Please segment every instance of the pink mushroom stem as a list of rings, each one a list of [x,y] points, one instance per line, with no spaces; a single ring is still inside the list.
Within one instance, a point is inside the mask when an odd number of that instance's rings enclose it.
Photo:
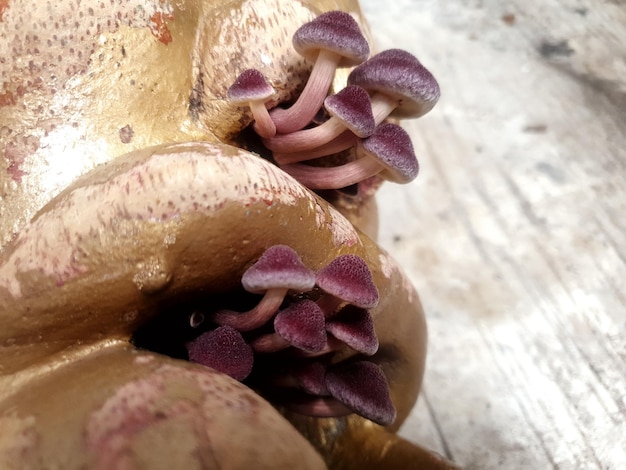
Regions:
[[[376,126],[380,124],[397,108],[399,101],[398,99],[389,96],[382,93],[376,93],[370,98],[372,107],[372,113],[373,113]]]
[[[286,134],[280,134],[272,138],[263,140],[264,145],[271,150],[277,152],[288,152],[305,151],[313,149],[330,141],[346,130],[346,126],[337,118],[333,117],[319,126]]]
[[[353,133],[347,130],[331,118],[323,124],[315,128],[277,136],[271,139],[264,139],[264,145],[273,151],[273,158],[280,165],[286,165],[323,157],[335,154],[348,149],[356,145],[360,139]],[[376,127],[380,125],[393,111],[397,107],[398,101],[382,93],[377,93],[371,97],[372,111]],[[326,129],[320,129],[330,122],[334,127]]]
[[[361,158],[339,166],[331,167],[313,167],[308,165],[297,163],[280,166],[281,168],[305,186],[311,189],[337,189],[349,186],[357,183],[377,174],[381,171],[382,167],[376,160],[368,158]]]
[[[279,335],[276,333],[269,333],[258,338],[251,342],[251,346],[254,351],[258,353],[272,353],[280,351],[286,349],[292,345]]]
[[[274,288],[267,290],[263,297],[255,307],[245,312],[238,312],[227,310],[222,310],[215,313],[213,320],[220,325],[228,325],[240,331],[250,331],[259,328],[270,320],[278,310],[289,290],[285,288]]]
[[[270,116],[264,102],[258,101],[251,101],[249,104],[252,114],[255,120],[253,128],[257,134],[264,138],[270,138],[275,136],[276,132],[276,128],[274,122]]]
[[[316,127],[287,134],[282,134],[272,138],[263,140],[266,147],[277,152],[290,152],[308,150],[322,145],[338,136],[347,129],[359,137],[364,138],[369,136],[374,132],[376,127],[372,111],[370,99],[366,90],[359,86],[350,85],[333,95],[327,97],[324,101],[324,107],[331,117],[326,121]]]
[[[270,114],[278,133],[290,133],[301,129],[309,123],[320,109],[332,82],[334,76],[334,72],[342,57],[334,52],[325,49],[321,49],[319,54],[305,87],[295,103],[290,108],[286,109],[276,108]]]
[[[273,159],[280,165],[285,165],[310,160],[335,154],[348,149],[358,144],[359,138],[350,131],[345,131],[327,143],[315,148],[306,151],[288,152],[273,152]]]

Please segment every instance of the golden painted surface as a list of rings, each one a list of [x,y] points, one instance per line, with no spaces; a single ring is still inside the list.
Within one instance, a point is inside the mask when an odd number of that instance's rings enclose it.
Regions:
[[[317,12],[337,8],[355,12],[359,9],[354,1],[310,2],[268,0],[216,1],[187,1],[183,2],[128,0],[109,6],[99,2],[59,0],[50,11],[46,3],[35,0],[13,0],[4,8],[0,31],[0,56],[6,58],[0,66],[0,247],[4,246],[44,204],[81,174],[124,153],[151,145],[192,140],[226,141],[251,121],[244,109],[225,103],[225,93],[232,80],[245,68],[259,67],[279,92],[278,99],[289,99],[302,86],[310,67],[291,49],[291,34],[299,25],[311,19]]]
[[[145,351],[140,352],[126,344],[115,343],[78,358],[59,370],[32,378],[32,386],[25,388],[19,395],[8,398],[0,411],[0,465],[3,469],[74,468],[110,469],[115,468],[180,468],[192,469],[243,468],[288,468],[321,469],[327,466],[304,438],[262,398],[240,383],[210,369]],[[169,445],[174,437],[177,445]]]
[[[199,290],[209,295],[237,288],[241,274],[270,244],[290,244],[313,270],[319,268],[341,253],[357,253],[366,260],[384,297],[373,312],[382,351],[373,359],[386,370],[399,421],[387,430],[360,419],[314,420],[302,424],[302,430],[333,468],[353,468],[350,452],[360,452],[366,433],[371,463],[386,464],[389,445],[401,442],[393,434],[413,405],[420,386],[425,357],[426,331],[418,295],[389,257],[324,201],[314,196],[275,167],[249,153],[224,144],[251,121],[245,110],[225,102],[225,91],[241,69],[259,67],[278,91],[277,100],[291,100],[301,87],[311,67],[291,51],[291,31],[323,10],[340,9],[360,15],[356,1],[187,1],[127,0],[108,5],[103,2],[62,0],[53,4],[30,0],[9,0],[0,3],[0,128],[0,418],[0,457],[38,469],[52,461],[65,469],[94,462],[97,452],[77,439],[89,433],[91,418],[128,380],[136,382],[147,369],[128,369],[128,340],[137,327],[154,317],[162,306]],[[159,428],[155,423],[132,452],[137,461],[163,455],[153,447],[167,435],[187,436],[188,453],[168,454],[171,463],[212,468],[209,461],[188,461],[194,445],[205,445],[188,436],[199,424],[183,411]],[[247,452],[269,454],[254,434],[256,428],[281,430],[273,445],[300,439],[266,404],[261,404],[262,419],[223,417]],[[295,450],[305,453],[312,469],[320,466],[319,458],[305,443],[268,458],[267,469],[290,461]],[[97,381],[110,387],[102,391],[84,367],[99,358]],[[219,446],[236,453],[234,446],[222,442],[197,455],[211,459]],[[412,446],[401,461],[412,463],[424,451]],[[100,424],[113,427],[118,416],[114,414]],[[336,89],[345,81],[346,71],[337,73]],[[194,365],[176,363],[175,368],[198,371]],[[229,461],[223,452],[217,458],[220,464]],[[173,361],[160,356],[154,361],[168,364]],[[49,394],[57,398],[54,403],[42,399]],[[219,409],[221,400],[209,403]]]

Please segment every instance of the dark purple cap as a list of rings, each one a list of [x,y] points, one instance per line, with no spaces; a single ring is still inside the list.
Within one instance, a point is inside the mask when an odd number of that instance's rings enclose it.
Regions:
[[[326,98],[324,102],[324,106],[330,115],[340,119],[348,129],[361,138],[367,137],[373,133],[376,126],[369,96],[365,90],[359,86],[349,85],[337,93]]]
[[[314,302],[310,300],[303,300],[292,304],[286,308],[278,312],[274,320],[274,326],[276,333],[296,348],[309,352],[317,352],[323,350],[326,344],[325,315],[319,306]]]
[[[261,293],[273,288],[286,288],[304,292],[312,289],[315,283],[315,274],[304,265],[296,252],[288,246],[282,245],[274,245],[266,250],[256,263],[249,268],[242,276],[242,285],[248,292],[257,293]]]
[[[392,423],[396,416],[396,411],[390,397],[388,384],[383,371],[378,365],[367,361],[358,361],[356,362],[342,363],[329,367],[326,376],[326,385],[332,396],[360,415],[380,425],[387,425]]]
[[[377,351],[379,346],[379,342],[375,332],[373,320],[368,310],[351,305],[347,305],[338,314],[328,319],[326,326],[327,331],[356,351],[366,355],[374,355]]]
[[[241,334],[236,330],[229,326],[223,326],[210,331],[205,332],[186,345],[190,361],[198,363],[226,374],[238,380],[242,380],[246,378],[252,370],[253,364],[253,352],[251,348],[244,340]]]
[[[386,169],[379,175],[388,180],[398,183],[407,183],[416,178],[419,171],[419,166],[410,137],[406,131],[401,127],[395,124],[387,123],[383,123],[377,127],[372,135],[360,142],[361,149],[370,157],[377,159]]]
[[[399,101],[398,107],[392,112],[391,116],[402,118],[415,118],[421,116],[431,110],[440,97],[439,85],[431,73],[412,55],[404,50],[396,49],[390,49],[376,55],[354,69],[348,76],[348,84],[361,86],[369,92],[378,92],[390,96]]]
[[[265,78],[261,72],[255,69],[247,69],[240,74],[228,90],[228,96],[229,100],[236,104],[254,101],[266,100],[275,94],[274,88],[268,84]]]
[[[373,282],[372,276],[368,266],[362,258],[356,255],[349,254],[339,256],[332,261],[325,267],[318,271],[316,275],[316,283],[324,291],[345,301],[362,308],[370,308],[376,306],[379,300],[378,291]]]
[[[293,45],[297,52],[312,62],[316,60],[319,49],[326,49],[337,53],[342,56],[339,66],[351,66],[359,64],[368,58],[370,51],[369,46],[357,23],[350,14],[340,11],[330,11],[320,15],[313,20],[303,25],[293,34]]]

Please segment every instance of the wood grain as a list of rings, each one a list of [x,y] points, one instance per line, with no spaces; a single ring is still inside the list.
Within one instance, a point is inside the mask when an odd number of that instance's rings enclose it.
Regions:
[[[413,53],[439,78],[443,98],[429,116],[403,124],[412,135],[422,172],[416,181],[406,186],[385,185],[380,196],[381,242],[402,264],[422,295],[430,327],[429,359],[423,395],[402,433],[410,439],[436,449],[467,469],[626,469],[626,295],[623,288],[626,273],[626,5],[618,1],[565,0],[467,1],[396,0],[389,2],[361,0],[379,49],[401,47]]]

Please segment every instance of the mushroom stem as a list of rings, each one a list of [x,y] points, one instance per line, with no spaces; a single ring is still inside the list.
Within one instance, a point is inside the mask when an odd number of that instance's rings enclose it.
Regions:
[[[245,312],[238,312],[227,310],[222,310],[215,313],[213,321],[221,325],[228,325],[240,331],[250,331],[259,328],[270,320],[278,310],[284,299],[289,289],[281,288],[267,289],[263,297],[255,307]]]
[[[398,99],[389,96],[383,93],[376,93],[370,98],[372,107],[372,113],[373,113],[376,126],[382,123],[393,111],[397,107],[399,103]]]
[[[336,125],[336,118],[332,118],[319,126],[311,129],[300,131],[285,135],[279,135],[271,139],[264,139],[265,146],[274,152],[272,157],[280,166],[309,160],[335,154],[348,149],[358,143],[359,138],[350,131]],[[393,111],[398,106],[398,100],[382,93],[375,93],[371,98],[372,111],[376,127],[380,125]],[[322,128],[330,123],[334,126],[327,130]],[[344,132],[336,132],[336,128]]]
[[[313,149],[322,145],[330,141],[341,134],[347,128],[339,118],[332,117],[319,126],[286,134],[280,134],[272,138],[263,140],[264,145],[272,151],[281,152],[288,152],[305,151]]]
[[[256,133],[262,137],[268,139],[274,137],[276,133],[276,127],[263,101],[251,101],[249,104],[251,111],[255,121],[253,127]]]
[[[258,338],[251,342],[251,346],[254,351],[258,353],[271,353],[280,351],[287,348],[292,345],[279,335],[276,333],[270,333],[262,336]]]
[[[190,342],[185,345],[188,352],[189,360],[206,366],[229,375],[238,380],[243,380],[249,375],[253,367],[254,358],[252,349],[245,341],[238,331],[228,326],[221,326],[216,329],[205,332]]]
[[[279,165],[283,165],[300,162],[335,154],[348,149],[358,143],[359,138],[350,131],[345,131],[339,135],[339,136],[328,142],[320,146],[310,150],[286,153],[276,152],[273,155],[274,159]]]
[[[305,87],[295,103],[290,108],[286,109],[276,108],[270,114],[278,133],[290,133],[302,129],[310,122],[321,107],[330,87],[338,64],[341,58],[339,54],[325,49],[321,49]]]
[[[338,136],[347,129],[359,137],[364,138],[369,136],[374,132],[376,127],[372,111],[369,94],[361,87],[350,85],[333,95],[327,97],[324,101],[324,107],[331,117],[325,122],[315,127],[298,131],[288,134],[282,134],[270,139],[264,139],[265,146],[273,151],[282,152],[289,152],[307,150],[320,146]]]
[[[339,166],[331,167],[316,167],[304,164],[297,163],[280,166],[282,169],[293,177],[302,184],[311,189],[337,189],[349,186],[355,184],[380,172],[383,168],[378,162],[371,158],[367,157],[362,157],[358,159]]]

